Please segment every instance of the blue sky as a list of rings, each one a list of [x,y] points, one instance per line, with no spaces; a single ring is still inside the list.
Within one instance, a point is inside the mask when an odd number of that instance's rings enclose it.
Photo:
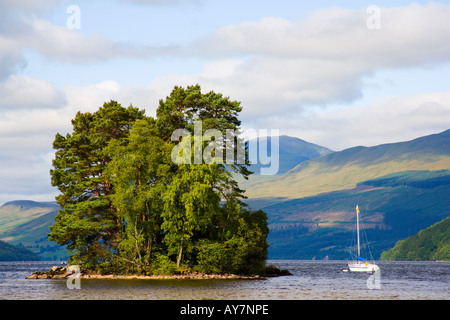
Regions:
[[[63,1],[56,0],[26,1],[3,0],[0,7],[0,204],[10,200],[25,199],[52,201],[57,190],[50,186],[49,172],[54,151],[51,147],[55,133],[71,132],[70,121],[78,111],[94,111],[106,101],[114,99],[126,106],[130,104],[146,110],[148,115],[154,115],[159,99],[167,96],[175,85],[200,84],[205,91],[214,90],[241,102],[244,109],[241,115],[244,128],[279,129],[280,133],[293,136],[337,150],[359,145],[370,146],[390,142],[404,141],[450,128],[450,43],[447,38],[450,27],[450,3],[445,1],[270,1],[167,0]],[[66,8],[74,4],[80,9],[80,29],[69,29],[66,23],[71,17]],[[379,28],[369,28],[366,22],[374,16],[367,9],[374,5],[378,8]]]

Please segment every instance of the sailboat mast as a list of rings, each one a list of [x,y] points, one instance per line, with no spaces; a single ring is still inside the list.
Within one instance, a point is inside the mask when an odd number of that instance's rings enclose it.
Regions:
[[[359,209],[357,204],[356,209],[356,214],[357,230],[357,250],[358,258],[360,255],[360,245],[359,228]]]

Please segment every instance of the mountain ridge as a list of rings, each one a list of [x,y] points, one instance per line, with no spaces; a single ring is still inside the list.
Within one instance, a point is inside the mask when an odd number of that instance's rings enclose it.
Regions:
[[[277,147],[279,152],[278,159],[279,157],[279,169],[276,175],[280,175],[286,173],[300,163],[318,157],[335,152],[327,148],[304,140],[299,138],[285,135],[281,135],[277,137],[278,143]],[[266,153],[270,153],[272,157],[272,137],[261,137],[257,139],[253,139],[245,143],[248,146],[253,146],[252,143],[255,143],[257,150],[256,154],[260,155],[260,145],[263,140],[270,152],[264,151]],[[258,162],[250,165],[249,170],[254,171],[257,176],[261,168],[266,166],[261,164]]]
[[[350,231],[353,208],[357,203],[365,215],[369,233],[373,238],[377,255],[393,246],[395,242],[450,215],[443,206],[450,207],[447,199],[450,191],[449,174],[445,170],[450,170],[450,130],[404,142],[384,144],[372,147],[357,146],[336,152],[330,151],[326,154],[317,156],[302,162],[302,151],[289,146],[289,137],[285,136],[279,140],[287,147],[279,154],[294,154],[288,167],[296,161],[300,162],[282,174],[274,176],[251,175],[247,196],[250,207],[261,208],[267,212],[269,220],[269,258],[280,258],[309,259],[315,257],[345,258],[345,242]],[[0,240],[6,240],[12,244],[21,244],[37,253],[44,259],[64,257],[65,248],[48,241],[48,226],[52,224],[59,207],[55,202],[38,202],[27,200],[18,200],[5,203],[0,208]],[[292,139],[299,145],[306,141],[296,138]],[[253,192],[258,189],[266,191],[261,195]]]
[[[435,170],[450,169],[450,129],[440,133],[417,138],[409,141],[385,144],[371,147],[354,147],[331,153],[305,161],[278,177],[274,177],[269,181],[252,185],[246,192],[246,196],[253,198],[282,197],[292,199],[316,195],[321,193],[344,189],[351,189],[359,182],[395,172],[408,170]]]
[[[279,165],[277,173],[273,175],[261,175],[261,168],[268,168],[272,163],[265,165],[259,164],[260,144],[263,140],[267,147],[267,150],[261,151],[265,154],[268,154],[272,158],[272,139],[268,137],[261,137],[257,139],[253,139],[246,142],[247,147],[257,148],[251,152],[254,152],[258,157],[258,161],[247,168],[254,173],[246,180],[240,175],[237,174],[233,176],[239,184],[240,188],[246,190],[259,183],[271,181],[276,179],[296,166],[300,163],[315,158],[334,152],[327,148],[301,139],[299,138],[282,135],[278,137]]]

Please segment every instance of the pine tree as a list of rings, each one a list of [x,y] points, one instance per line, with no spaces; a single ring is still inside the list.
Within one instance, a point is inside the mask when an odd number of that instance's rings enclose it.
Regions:
[[[80,261],[87,266],[108,260],[114,251],[119,240],[122,222],[111,202],[110,196],[113,192],[113,187],[104,172],[110,159],[109,155],[105,150],[110,142],[125,143],[133,121],[143,118],[144,112],[133,107],[124,108],[114,100],[106,103],[95,113],[78,113],[72,121],[73,133],[63,136],[57,133],[52,147],[56,150],[53,168],[50,172],[52,185],[57,187],[61,193],[57,198],[57,202],[62,208],[56,217],[55,222],[50,228],[49,238],[75,252],[72,258],[76,263]]]

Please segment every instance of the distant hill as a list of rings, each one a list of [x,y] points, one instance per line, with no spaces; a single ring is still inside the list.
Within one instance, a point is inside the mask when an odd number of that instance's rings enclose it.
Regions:
[[[346,259],[352,235],[355,205],[359,206],[374,258],[378,259],[382,252],[392,248],[396,243],[450,216],[450,130],[441,133],[420,138],[410,141],[370,147],[357,147],[335,152],[298,139],[284,136],[280,136],[280,166],[282,174],[274,176],[254,175],[240,186],[248,191],[247,203],[253,208],[262,208],[268,215],[269,229],[269,259],[309,259],[313,258]],[[43,259],[64,259],[68,256],[65,248],[48,241],[49,226],[53,223],[59,207],[55,202],[45,203],[30,201],[13,201],[0,206],[0,239],[11,244],[22,245],[38,254]]]
[[[400,241],[391,249],[382,253],[380,258],[383,260],[443,260],[450,261],[450,217],[449,217],[429,227],[406,239]]]
[[[43,260],[67,259],[67,250],[62,246],[48,240],[47,232],[50,232],[49,227],[54,221],[60,207],[56,202],[38,202],[26,200],[19,200],[6,203],[0,207],[0,240],[7,242],[9,244],[22,246],[37,254]]]
[[[371,147],[356,147],[328,154],[302,162],[294,168],[282,175],[266,182],[261,181],[257,184],[252,185],[247,189],[246,194],[251,200],[278,197],[286,199],[293,199],[316,195],[321,193],[353,188],[360,182],[396,172],[410,170],[435,170],[450,169],[450,130],[441,133],[423,137],[410,141],[387,144]]]
[[[25,248],[12,245],[2,241],[0,241],[0,261],[33,261],[40,260],[40,257],[31,251]]]
[[[250,140],[254,141],[257,147],[257,153],[259,156],[259,149],[262,142],[266,143],[270,157],[270,150],[278,148],[279,152],[279,169],[277,174],[281,175],[292,169],[302,162],[328,154],[333,152],[333,151],[325,147],[314,144],[295,137],[283,135],[278,137],[278,145],[275,144],[270,137],[262,137],[257,140]],[[259,174],[262,167],[266,167],[269,165],[263,165],[259,162],[251,165],[249,169],[257,175]],[[264,154],[267,154],[265,150]]]
[[[258,155],[258,162],[250,165],[248,169],[255,173],[250,176],[248,180],[244,180],[239,174],[235,177],[239,183],[240,187],[245,190],[264,182],[268,182],[274,180],[303,162],[332,153],[333,151],[325,147],[314,144],[298,138],[283,135],[278,137],[278,145],[272,145],[272,139],[269,137],[262,137],[257,140],[255,139],[246,142],[247,146],[250,144],[252,147],[256,145],[255,153]],[[266,165],[261,164],[259,157],[260,145],[263,141],[267,146],[268,151],[264,150],[262,154],[271,156],[271,150],[275,150],[278,146],[279,154],[279,167],[276,175],[261,175],[261,168],[266,168],[270,166],[270,164]]]
[[[275,259],[310,259],[314,257],[321,259],[327,256],[331,259],[346,259],[354,226],[355,206],[359,205],[364,228],[368,238],[373,256],[378,259],[382,252],[394,246],[397,241],[412,235],[425,228],[445,218],[450,216],[450,170],[441,170],[439,171],[406,171],[380,177],[376,179],[361,182],[357,187],[318,195],[285,201],[262,207],[268,215],[270,232],[268,238],[270,244],[269,251],[269,257]]]

